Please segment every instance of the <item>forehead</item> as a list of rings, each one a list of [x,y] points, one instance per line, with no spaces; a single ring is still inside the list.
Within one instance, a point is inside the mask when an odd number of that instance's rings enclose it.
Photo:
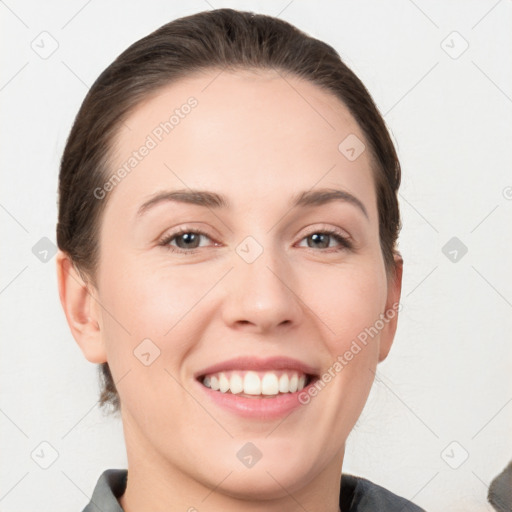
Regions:
[[[182,79],[159,90],[137,106],[121,127],[115,140],[111,172],[125,168],[121,182],[116,184],[109,200],[116,208],[136,207],[146,197],[161,190],[186,187],[212,190],[234,198],[233,202],[241,207],[257,197],[264,200],[286,201],[297,190],[308,190],[316,186],[342,188],[368,202],[371,216],[374,199],[374,189],[369,151],[364,151],[356,160],[349,160],[340,148],[344,140],[364,142],[362,131],[344,104],[329,92],[303,79],[270,70],[229,71],[212,69]]]

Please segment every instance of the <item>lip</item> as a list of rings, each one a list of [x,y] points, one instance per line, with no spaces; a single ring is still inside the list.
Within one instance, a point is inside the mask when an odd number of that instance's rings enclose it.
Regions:
[[[240,357],[218,363],[201,370],[195,374],[195,382],[206,396],[210,400],[216,405],[243,418],[265,420],[279,419],[304,405],[299,401],[299,394],[308,392],[308,388],[314,384],[318,378],[318,370],[298,360],[286,357],[276,357],[261,359],[250,357]],[[286,369],[298,371],[311,377],[309,384],[300,391],[280,394],[274,397],[266,398],[250,398],[226,392],[215,391],[203,385],[200,378],[206,375],[223,371],[235,370],[248,371],[260,371],[286,370]]]
[[[250,371],[260,371],[287,370],[295,370],[314,377],[318,377],[318,370],[311,366],[296,359],[283,356],[268,358],[258,358],[245,356],[231,359],[226,361],[220,362],[199,371],[194,374],[194,378],[197,379],[206,375],[220,372],[233,370]]]
[[[314,381],[300,391],[293,393],[285,393],[272,398],[249,398],[229,393],[223,393],[219,391],[214,391],[202,385],[199,381],[195,381],[197,385],[201,388],[206,395],[208,399],[218,406],[243,418],[263,420],[271,420],[280,418],[289,414],[302,406],[304,410],[308,409],[299,400],[299,393],[308,392],[308,388],[314,384]]]

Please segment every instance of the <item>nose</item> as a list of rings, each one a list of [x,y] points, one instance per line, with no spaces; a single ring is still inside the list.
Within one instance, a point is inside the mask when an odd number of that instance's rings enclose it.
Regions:
[[[265,249],[259,257],[250,264],[234,252],[234,267],[227,279],[223,308],[223,317],[225,324],[232,328],[258,334],[265,334],[277,329],[281,332],[298,326],[304,315],[302,303],[297,291],[298,287],[298,281],[289,262],[287,263],[283,255],[279,255],[269,249]]]

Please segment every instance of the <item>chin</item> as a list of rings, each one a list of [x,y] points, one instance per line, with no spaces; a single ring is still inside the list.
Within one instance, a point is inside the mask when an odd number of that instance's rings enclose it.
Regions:
[[[254,444],[237,441],[236,447],[228,446],[223,446],[222,455],[212,453],[208,472],[202,475],[202,481],[207,487],[216,488],[215,491],[242,500],[270,500],[285,497],[305,487],[316,477],[320,475],[332,461],[333,451],[317,446],[308,443],[308,439],[303,439],[285,442],[277,437],[273,440],[268,438],[254,439]],[[236,454],[236,459],[226,458],[226,453]],[[261,448],[261,452],[256,451],[256,445]],[[245,461],[246,454],[250,454]]]

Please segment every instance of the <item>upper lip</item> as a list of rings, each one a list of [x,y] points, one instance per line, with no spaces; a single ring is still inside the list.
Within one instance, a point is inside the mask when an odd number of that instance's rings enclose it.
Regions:
[[[250,370],[257,371],[288,370],[295,370],[311,376],[317,376],[317,370],[309,365],[296,359],[283,356],[267,358],[249,357],[245,356],[224,361],[214,364],[195,373],[195,379],[210,374],[217,373],[223,371],[237,370],[246,371]]]

